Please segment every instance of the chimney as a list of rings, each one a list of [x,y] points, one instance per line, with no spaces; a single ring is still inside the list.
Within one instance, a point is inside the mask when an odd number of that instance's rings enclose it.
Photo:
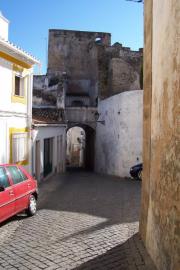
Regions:
[[[8,35],[9,25],[9,21],[3,16],[1,10],[0,12],[0,38],[4,39],[4,40],[8,41]]]

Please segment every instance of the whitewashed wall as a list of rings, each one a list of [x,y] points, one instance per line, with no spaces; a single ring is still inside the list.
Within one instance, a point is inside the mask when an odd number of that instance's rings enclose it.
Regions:
[[[9,144],[7,143],[7,139],[9,142],[8,130],[7,126],[7,122],[6,119],[4,119],[0,117],[0,130],[1,128],[0,137],[0,164],[7,163],[9,162]]]
[[[1,110],[0,112],[0,164],[5,163],[9,163],[10,157],[10,148],[9,129],[11,128],[15,128],[19,129],[27,127],[27,118],[22,116],[20,117],[17,115],[13,115],[6,113],[6,115],[1,113]],[[31,172],[30,159],[30,149],[29,147],[28,156],[28,160],[29,162],[27,166],[25,166],[26,169],[30,172]]]
[[[9,23],[9,22],[2,14],[0,10],[0,37],[4,39],[4,40],[8,40]]]
[[[33,152],[32,157],[33,173],[35,176],[36,162],[36,141],[40,141],[40,171],[41,179],[37,179],[40,180],[44,179],[43,178],[44,162],[44,139],[51,138],[53,138],[53,164],[52,173],[56,172],[58,163],[60,163],[61,164],[62,172],[65,171],[65,167],[66,149],[66,126],[64,125],[60,126],[56,126],[46,125],[48,126],[44,126],[34,127],[36,128],[32,131],[33,143]],[[57,160],[57,137],[61,135],[62,135],[62,139],[61,160]]]
[[[0,96],[4,98],[0,98],[0,111],[7,112],[26,114],[28,113],[27,108],[28,110],[28,103],[32,102],[28,98],[28,94],[32,95],[32,88],[31,82],[32,74],[32,70],[26,70],[27,75],[27,89],[25,95],[26,104],[24,104],[17,102],[12,102],[11,98],[13,93],[13,64],[1,58],[0,59],[0,81],[1,85],[0,90]]]
[[[129,177],[129,171],[130,167],[142,161],[142,135],[143,113],[143,90],[134,90],[132,91],[124,92],[117,95],[111,97],[99,102],[98,111],[100,115],[99,120],[105,120],[105,124],[97,123],[96,134],[95,161],[95,168],[96,172],[119,176],[122,177]]]
[[[31,106],[32,86],[31,82],[32,76],[32,69],[26,70],[27,78],[27,86],[25,98],[26,100],[26,105],[18,102],[12,102],[13,86],[13,64],[1,58],[0,59],[0,131],[1,129],[0,136],[0,164],[5,163],[10,163],[10,138],[9,129],[12,128],[16,129],[20,129],[29,128],[29,134],[30,136],[31,119],[31,110],[32,104]],[[24,166],[31,174],[31,141],[28,135],[28,164]]]

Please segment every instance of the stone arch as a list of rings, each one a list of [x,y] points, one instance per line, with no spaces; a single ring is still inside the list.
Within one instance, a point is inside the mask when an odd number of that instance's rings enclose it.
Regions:
[[[95,151],[95,128],[90,125],[86,124],[78,123],[70,123],[72,124],[68,124],[67,131],[68,133],[68,130],[74,127],[78,127],[82,128],[85,132],[85,151],[84,164],[84,168],[89,171],[93,171],[94,169]]]

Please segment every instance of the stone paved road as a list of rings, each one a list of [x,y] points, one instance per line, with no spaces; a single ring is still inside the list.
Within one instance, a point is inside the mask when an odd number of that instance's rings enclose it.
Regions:
[[[125,180],[114,177],[101,176],[84,172],[78,173],[76,172],[54,177],[40,185],[39,210],[36,216],[28,218],[22,215],[18,216],[3,224],[0,229],[0,269],[59,269],[66,270],[70,269],[85,270],[135,270],[153,270],[155,269],[143,246],[138,233],[138,223],[140,199],[140,182],[129,180]]]

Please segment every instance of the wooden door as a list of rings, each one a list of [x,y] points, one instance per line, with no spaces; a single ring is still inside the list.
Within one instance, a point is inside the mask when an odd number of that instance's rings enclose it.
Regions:
[[[63,168],[63,154],[62,150],[63,152],[62,141],[62,135],[60,135],[59,137],[58,135],[57,142],[57,170],[58,174],[60,172],[62,172]]]
[[[36,146],[35,161],[35,176],[38,181],[40,181],[40,141],[38,141],[40,140],[36,141]]]
[[[53,157],[53,138],[46,138],[48,139],[44,139],[44,177],[51,173],[52,171],[52,167],[53,163],[52,165]]]

